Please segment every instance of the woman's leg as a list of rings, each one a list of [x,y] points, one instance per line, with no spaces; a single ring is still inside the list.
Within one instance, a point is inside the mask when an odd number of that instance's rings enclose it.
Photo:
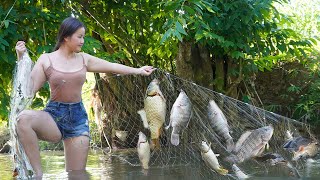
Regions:
[[[74,137],[65,139],[64,142],[65,159],[66,163],[66,171],[79,170],[85,170],[87,159],[89,147],[89,137],[87,136],[80,136],[78,137]]]
[[[29,110],[25,110],[19,114],[17,126],[17,131],[19,139],[22,144],[32,166],[37,176],[42,176],[42,172],[40,154],[38,142],[38,138],[44,140],[52,142],[56,142],[60,141],[62,137],[61,133],[52,117],[48,113],[43,111]]]

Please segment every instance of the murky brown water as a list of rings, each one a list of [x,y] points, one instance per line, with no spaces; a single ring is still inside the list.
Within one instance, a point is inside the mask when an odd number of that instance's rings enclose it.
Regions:
[[[122,179],[126,180],[143,179],[161,180],[190,179],[209,179],[203,175],[198,173],[200,172],[187,165],[186,166],[164,167],[160,168],[158,167],[150,167],[149,172],[142,171],[140,166],[132,166],[120,160],[116,157],[109,155],[105,155],[101,153],[97,153],[91,152],[88,158],[87,168],[86,171],[77,171],[70,173],[66,173],[64,169],[64,161],[63,152],[57,151],[50,152],[42,152],[42,165],[44,173],[43,179],[66,179],[85,180],[89,179],[96,180],[118,180]],[[303,180],[304,179],[320,179],[320,159],[313,162],[305,163],[299,163],[298,166],[303,168],[299,170]],[[12,164],[10,155],[6,154],[0,154],[0,180],[8,180],[12,179]],[[270,168],[262,173],[258,171],[254,172],[245,172],[252,175],[250,179],[273,179],[297,179],[283,176],[279,176],[279,168]],[[224,179],[234,179],[231,176]]]

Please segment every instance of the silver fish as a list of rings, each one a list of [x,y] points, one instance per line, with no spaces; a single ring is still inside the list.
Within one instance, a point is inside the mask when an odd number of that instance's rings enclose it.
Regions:
[[[148,141],[144,133],[140,132],[139,133],[139,139],[137,145],[137,150],[140,162],[141,162],[142,166],[143,169],[147,169],[149,168],[150,154],[150,146]]]
[[[144,102],[144,109],[146,116],[151,135],[151,143],[152,149],[157,148],[155,149],[160,149],[160,135],[162,131],[163,125],[165,121],[166,111],[166,101],[160,89],[159,84],[160,83],[158,79],[153,79],[150,84],[149,84],[146,92],[146,96]]]
[[[238,152],[240,148],[243,143],[248,137],[252,132],[253,131],[247,131],[243,133],[238,140],[234,147],[232,151],[234,152]]]
[[[226,162],[227,161],[234,163],[240,163],[252,157],[254,157],[260,155],[264,150],[268,142],[271,138],[273,134],[273,130],[274,130],[272,126],[264,126],[266,127],[259,128],[252,131],[243,142],[239,144],[239,146],[238,151],[234,151],[233,154],[226,158]]]
[[[232,167],[233,172],[234,172],[238,179],[242,180],[245,179],[249,178],[249,176],[242,171],[241,170],[236,164],[233,164]]]
[[[173,129],[171,135],[171,143],[176,146],[179,145],[180,140],[179,135],[183,129],[184,129],[188,126],[191,116],[191,103],[188,97],[184,91],[182,89],[178,97],[174,103],[170,114],[170,122],[166,129],[170,128],[170,125]]]
[[[226,146],[227,151],[230,152],[233,148],[234,144],[232,136],[230,135],[229,126],[227,120],[227,119],[223,113],[214,100],[210,100],[209,102],[208,109],[208,117],[210,121],[212,127],[220,137],[221,137],[225,140]]]
[[[228,172],[228,170],[224,169],[219,163],[217,157],[218,155],[215,154],[210,147],[205,141],[202,141],[200,148],[201,150],[201,154],[202,158],[209,167],[217,172],[222,175],[226,175]]]

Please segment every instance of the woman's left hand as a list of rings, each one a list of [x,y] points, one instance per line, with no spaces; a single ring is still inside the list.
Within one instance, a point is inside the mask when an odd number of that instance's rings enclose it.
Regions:
[[[139,74],[144,76],[148,76],[149,75],[155,70],[157,69],[155,68],[154,68],[151,66],[142,66],[144,67],[140,67],[139,70]]]

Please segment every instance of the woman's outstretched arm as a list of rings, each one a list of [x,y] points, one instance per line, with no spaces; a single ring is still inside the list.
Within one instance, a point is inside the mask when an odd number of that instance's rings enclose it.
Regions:
[[[87,64],[87,68],[89,72],[106,73],[126,74],[130,74],[149,75],[155,70],[152,66],[144,66],[139,68],[135,68],[116,63],[112,63],[96,57],[85,53],[83,53],[83,55],[86,60]]]

